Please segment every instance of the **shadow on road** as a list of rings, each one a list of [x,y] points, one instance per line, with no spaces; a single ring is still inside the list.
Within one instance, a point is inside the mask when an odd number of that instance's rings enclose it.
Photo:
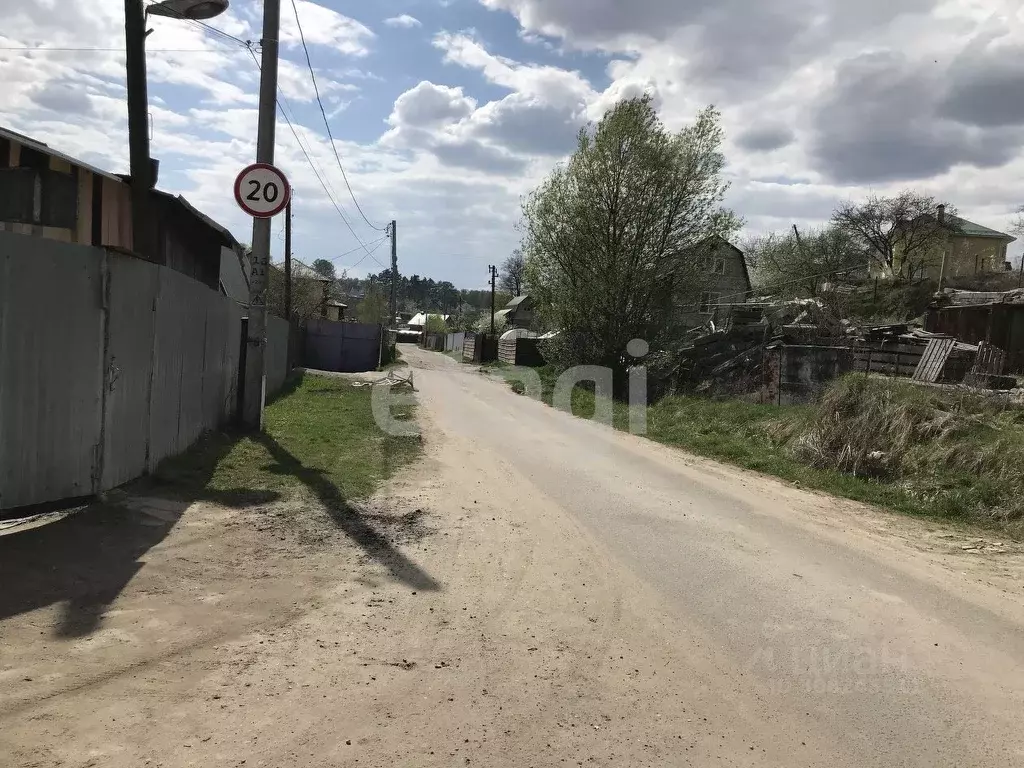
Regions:
[[[394,579],[418,590],[438,591],[441,587],[433,578],[393,546],[389,539],[374,527],[366,516],[350,504],[338,488],[322,470],[306,466],[289,451],[268,435],[262,434],[255,439],[266,448],[278,465],[269,469],[296,477],[317,497],[337,526],[370,557],[385,567]],[[392,522],[381,516],[374,516],[380,521]],[[411,521],[407,515],[398,520]]]
[[[206,490],[202,472],[212,473],[219,457],[231,450],[232,441],[224,440],[191,479],[196,490],[185,493],[172,493],[169,498],[154,498],[169,489],[147,479],[134,484],[125,500],[111,503],[98,502],[77,513],[46,525],[0,537],[0,620],[59,603],[63,608],[52,633],[57,637],[70,638],[86,636],[99,628],[103,614],[143,566],[143,556],[167,536],[193,501],[208,500],[225,506],[240,507],[273,501],[279,497],[277,492],[241,488],[219,491]]]

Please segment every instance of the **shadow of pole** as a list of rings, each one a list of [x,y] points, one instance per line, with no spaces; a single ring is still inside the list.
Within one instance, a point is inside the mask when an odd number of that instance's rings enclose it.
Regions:
[[[437,591],[441,589],[440,584],[397,549],[356,510],[351,507],[337,487],[322,470],[307,467],[285,448],[268,435],[262,433],[254,438],[266,448],[283,471],[299,479],[320,501],[338,527],[358,545],[370,557],[385,567],[394,579],[418,590]]]

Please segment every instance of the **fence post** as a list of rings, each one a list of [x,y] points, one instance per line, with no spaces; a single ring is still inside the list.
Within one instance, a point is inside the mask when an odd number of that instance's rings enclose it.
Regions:
[[[779,364],[777,382],[777,404],[781,406],[782,394],[782,375],[785,362],[785,346],[780,346],[779,351]]]

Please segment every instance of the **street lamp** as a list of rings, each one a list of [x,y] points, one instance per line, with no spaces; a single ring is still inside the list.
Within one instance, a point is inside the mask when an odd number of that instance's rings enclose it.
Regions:
[[[146,74],[145,41],[148,32],[145,28],[145,13],[189,20],[202,20],[215,17],[227,9],[229,0],[163,0],[144,9],[142,0],[125,0],[126,69],[133,235],[133,251],[156,261],[159,255],[151,225],[149,195],[156,182],[156,168],[150,156],[147,79]]]
[[[206,20],[219,15],[227,9],[229,4],[228,0],[165,0],[150,6],[147,10],[150,15],[164,16],[192,20]]]

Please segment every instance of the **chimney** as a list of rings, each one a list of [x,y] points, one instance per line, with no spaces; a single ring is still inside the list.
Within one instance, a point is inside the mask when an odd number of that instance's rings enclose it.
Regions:
[[[939,224],[943,224],[945,221],[945,204],[938,204],[936,211],[937,220]]]

